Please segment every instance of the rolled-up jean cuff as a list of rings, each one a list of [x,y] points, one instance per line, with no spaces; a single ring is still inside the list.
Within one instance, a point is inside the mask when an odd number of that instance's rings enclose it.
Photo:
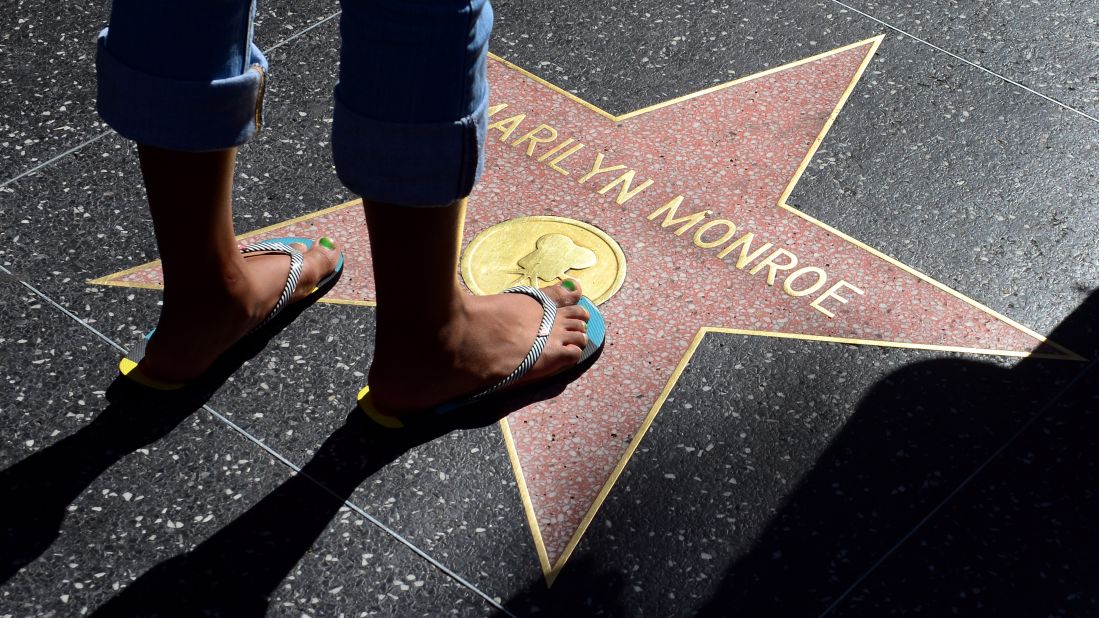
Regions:
[[[143,144],[180,151],[203,151],[218,150],[240,145],[250,140],[262,125],[262,101],[268,67],[267,60],[256,46],[252,44],[249,68],[238,76],[208,81],[182,81],[152,75],[135,70],[112,55],[107,45],[108,32],[105,28],[99,36],[96,61],[97,77],[97,109],[103,120],[121,135]]]
[[[342,104],[338,86],[335,95],[332,144],[334,161],[338,176],[347,188],[367,200],[407,206],[444,206],[469,194],[482,173],[484,161],[483,155],[487,125],[487,96],[470,115],[454,121],[424,124],[389,123],[365,117]]]

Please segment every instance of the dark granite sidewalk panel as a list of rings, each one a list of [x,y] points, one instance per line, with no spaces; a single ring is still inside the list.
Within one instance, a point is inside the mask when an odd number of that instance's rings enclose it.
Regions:
[[[0,587],[0,615],[78,614],[95,609],[114,597],[136,603],[120,613],[179,615],[201,607],[242,616],[269,608],[272,615],[359,615],[486,615],[488,605],[303,476],[292,476],[286,467],[204,410],[133,396],[132,389],[110,385],[116,374],[114,351],[86,329],[16,285],[7,284],[0,302],[0,340],[4,344],[3,379],[7,385],[0,402],[5,428],[0,444],[0,498],[5,506],[0,529],[4,557]]]
[[[94,64],[95,37],[107,19],[108,3],[48,2],[11,2],[0,14],[0,83],[4,93],[0,103],[0,183],[98,135],[105,130],[94,110],[95,88]]]
[[[884,28],[868,20],[856,22],[838,19],[831,13],[803,2],[737,1],[704,0],[687,4],[651,3],[636,1],[606,5],[601,3],[504,0],[494,4],[497,18],[491,50],[496,54],[614,114],[625,113],[860,41],[881,34]]]
[[[1047,412],[959,494],[869,576],[830,614],[839,617],[976,615],[1089,617],[1099,613],[1099,540],[1093,526],[1099,515],[1099,474],[1095,454],[1099,444],[1099,393],[1094,368],[1060,404]]]
[[[109,20],[110,2],[47,2],[40,0],[24,0],[0,10],[0,87],[5,92],[0,104],[0,183],[26,171],[108,130],[95,112],[95,39]],[[336,2],[311,2],[306,6],[286,0],[271,0],[260,3],[255,26],[255,41],[262,49],[274,45],[338,10]]]
[[[1039,332],[1046,333],[1074,308],[1099,281],[1099,237],[1094,232],[1099,209],[1099,126],[910,40],[888,36],[790,198],[790,204]]]
[[[1094,116],[1099,115],[1099,35],[1099,7],[1086,0],[1054,0],[1050,2],[981,2],[963,3],[940,0],[918,3],[887,1],[850,0],[846,4],[1010,79]],[[852,20],[864,19],[832,2],[818,0],[817,5]]]

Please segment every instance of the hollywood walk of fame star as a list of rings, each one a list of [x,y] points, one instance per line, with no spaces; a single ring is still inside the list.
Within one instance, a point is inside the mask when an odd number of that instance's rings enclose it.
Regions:
[[[560,396],[531,405],[500,422],[543,570],[549,584],[567,561],[658,412],[703,336],[711,331],[885,346],[1023,356],[1079,358],[1030,330],[789,206],[785,201],[884,37],[880,36],[641,110],[615,117],[501,60],[489,63],[493,100],[486,173],[471,198],[465,237],[471,240],[495,225],[518,218],[547,215],[591,225],[621,245],[629,275],[602,302],[608,325],[608,348],[599,362]],[[353,201],[246,235],[251,240],[287,235],[312,237],[322,230],[342,240],[347,254],[346,273],[327,301],[372,305],[369,250],[361,211]],[[155,287],[161,280],[156,262],[99,279],[93,283]],[[547,266],[547,277],[566,267],[584,283],[586,254],[576,250],[576,263]],[[543,261],[532,258],[512,270],[537,268]],[[526,254],[536,251],[540,235],[531,239]]]

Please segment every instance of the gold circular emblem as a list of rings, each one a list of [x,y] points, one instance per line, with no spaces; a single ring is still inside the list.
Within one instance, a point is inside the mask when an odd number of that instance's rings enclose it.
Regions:
[[[532,216],[509,220],[495,225],[478,234],[467,246],[462,257],[461,270],[465,283],[472,292],[479,295],[494,294],[514,285],[549,286],[568,277],[580,282],[585,295],[598,305],[616,293],[624,281],[626,270],[625,257],[620,246],[605,232],[587,223],[572,219],[550,216]]]

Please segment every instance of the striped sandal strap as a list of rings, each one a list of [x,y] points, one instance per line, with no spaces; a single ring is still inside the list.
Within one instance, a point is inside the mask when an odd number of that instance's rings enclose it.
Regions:
[[[523,294],[537,300],[542,306],[543,314],[538,331],[532,346],[525,357],[511,374],[496,384],[458,403],[454,407],[460,407],[491,394],[506,388],[522,378],[535,364],[545,349],[557,312],[557,307],[555,302],[539,289],[531,286],[516,286],[505,290],[501,293]]]
[[[287,305],[299,282],[304,262],[304,256],[301,252],[287,244],[276,242],[270,242],[266,241],[239,247],[243,255],[262,253],[273,253],[286,255],[290,257],[290,266],[285,284],[278,300],[273,308],[260,324],[250,331],[254,332],[265,325],[278,315]]]

